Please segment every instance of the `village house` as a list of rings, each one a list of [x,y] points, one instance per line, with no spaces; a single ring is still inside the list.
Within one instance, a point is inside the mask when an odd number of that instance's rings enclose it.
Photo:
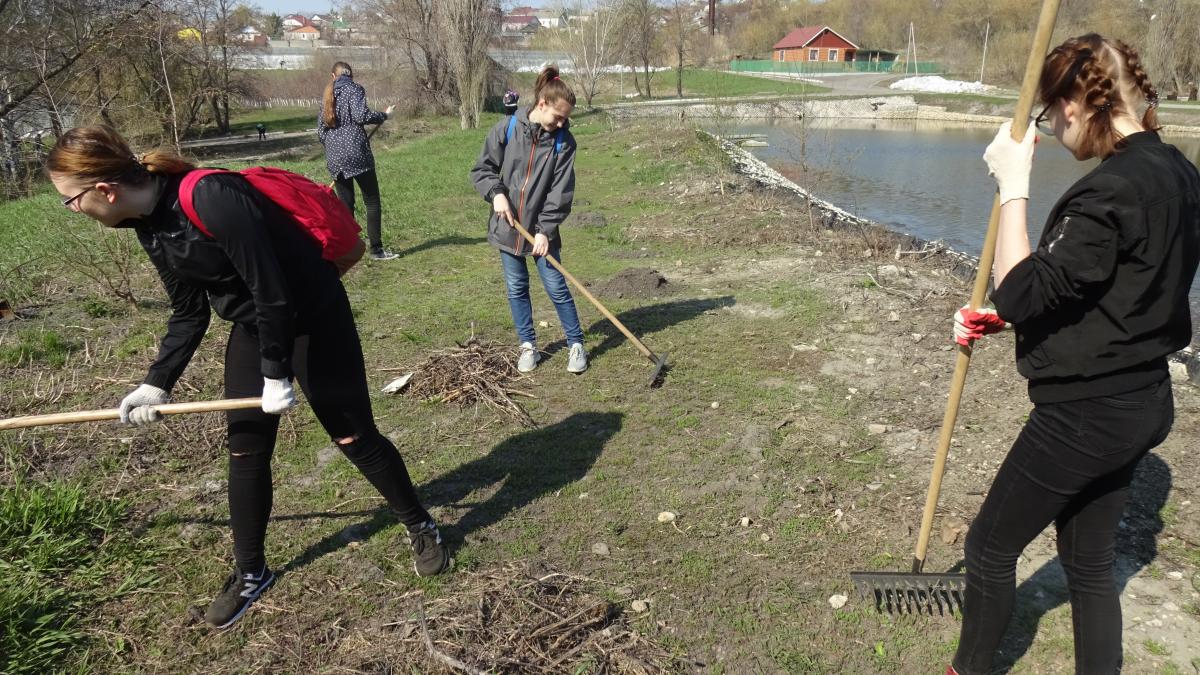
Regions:
[[[794,29],[773,46],[772,60],[779,62],[853,62],[859,47],[827,26],[806,26]]]
[[[311,41],[319,40],[321,36],[321,31],[310,25],[284,31],[284,39],[288,40]]]
[[[293,14],[285,17],[282,21],[282,27],[285,32],[312,25],[311,21],[305,15]]]
[[[539,19],[532,14],[516,15],[518,14],[508,14],[503,17],[501,24],[501,33],[527,33],[536,32],[542,25]]]

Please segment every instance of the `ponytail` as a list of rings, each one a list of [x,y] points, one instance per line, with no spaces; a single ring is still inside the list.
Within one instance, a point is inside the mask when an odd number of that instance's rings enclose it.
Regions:
[[[331,78],[324,91],[323,98],[323,102],[322,115],[325,126],[329,128],[335,128],[339,126],[336,114],[336,108],[333,85],[337,78],[343,75],[353,78],[352,68],[349,64],[340,61],[334,63],[331,72]]]
[[[543,100],[552,106],[561,101],[567,101],[573,108],[576,103],[576,97],[573,91],[560,77],[560,72],[557,66],[551,64],[544,67],[539,74],[535,84],[533,101],[534,105]]]
[[[150,151],[139,157],[135,156],[124,138],[113,128],[102,125],[72,128],[59,139],[47,157],[45,165],[49,173],[70,176],[84,183],[92,183],[108,181],[137,185],[145,183],[154,175],[170,175],[184,173],[195,168],[193,164],[169,149],[161,148]]]

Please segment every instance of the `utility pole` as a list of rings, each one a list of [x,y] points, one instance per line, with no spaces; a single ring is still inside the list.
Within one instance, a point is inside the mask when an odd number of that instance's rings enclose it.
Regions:
[[[985,29],[985,35],[983,49],[982,60],[979,81],[982,85],[984,76],[984,70],[986,63],[987,48],[990,29],[990,20]]]

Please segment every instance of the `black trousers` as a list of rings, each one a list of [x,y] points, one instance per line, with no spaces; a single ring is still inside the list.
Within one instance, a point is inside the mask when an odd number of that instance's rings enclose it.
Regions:
[[[1052,521],[1056,526],[1058,555],[1067,576],[1074,630],[1076,673],[1091,675],[1119,673],[1122,660],[1120,600],[1113,571],[1116,530],[1126,504],[1129,486],[1139,459],[1168,436],[1174,417],[1170,379],[1127,394],[1036,406],[999,471],[966,540],[966,586],[960,642],[952,665],[962,675],[986,675],[1006,630],[1014,606],[1016,561],[1024,548]]]
[[[333,301],[320,312],[320,318],[301,325],[294,343],[293,364],[296,378],[318,420],[333,439],[355,438],[353,442],[336,444],[395,509],[403,523],[413,527],[431,519],[419,501],[402,458],[393,444],[375,428],[360,342],[345,292],[340,287]],[[229,457],[229,499],[235,558],[240,569],[258,572],[265,563],[264,551],[265,533],[272,506],[272,482],[270,462],[276,440],[280,417],[264,413],[261,409],[233,410],[227,413]],[[228,398],[260,396],[263,388],[258,339],[254,327],[235,323],[227,345],[225,364],[225,393]]]
[[[345,177],[340,174],[335,177],[335,190],[339,198],[353,213],[355,204],[354,183],[357,182],[362,193],[367,215],[367,228],[369,247],[370,252],[379,252],[383,250],[381,238],[381,198],[376,171],[373,169],[364,173],[351,177]]]

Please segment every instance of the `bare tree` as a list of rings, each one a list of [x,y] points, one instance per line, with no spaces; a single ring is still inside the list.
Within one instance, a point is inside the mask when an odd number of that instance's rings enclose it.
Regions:
[[[498,32],[502,12],[496,0],[436,0],[439,22],[446,41],[446,50],[459,97],[460,124],[463,129],[474,128],[478,126],[487,84],[492,71],[492,61],[487,53],[489,44]]]
[[[645,97],[651,98],[652,64],[660,52],[659,33],[662,17],[660,9],[653,0],[622,0],[621,8],[622,18],[622,30],[628,39],[628,50],[631,57],[642,67],[645,78]]]
[[[557,50],[566,53],[571,63],[574,83],[584,98],[589,108],[599,88],[602,77],[614,63],[621,50],[619,31],[621,21],[618,0],[597,0],[589,4],[581,0],[575,0],[562,6],[560,11],[567,16],[576,18],[573,26],[570,22],[555,32],[554,44]]]
[[[1200,32],[1200,3],[1195,0],[1159,0],[1153,3],[1147,3],[1144,12],[1149,12],[1149,24],[1143,51],[1148,71],[1152,80],[1177,93],[1184,94],[1200,72],[1200,47],[1197,43],[1197,36]]]
[[[668,37],[672,54],[675,58],[676,82],[676,94],[678,98],[683,98],[683,79],[684,61],[695,26],[690,13],[689,4],[680,0],[672,0],[672,5],[669,12],[669,24]]]
[[[361,12],[386,26],[386,32],[392,39],[392,43],[402,50],[415,79],[425,98],[442,108],[455,99],[453,78],[451,74],[445,40],[440,30],[438,0],[365,0],[360,6]]]

